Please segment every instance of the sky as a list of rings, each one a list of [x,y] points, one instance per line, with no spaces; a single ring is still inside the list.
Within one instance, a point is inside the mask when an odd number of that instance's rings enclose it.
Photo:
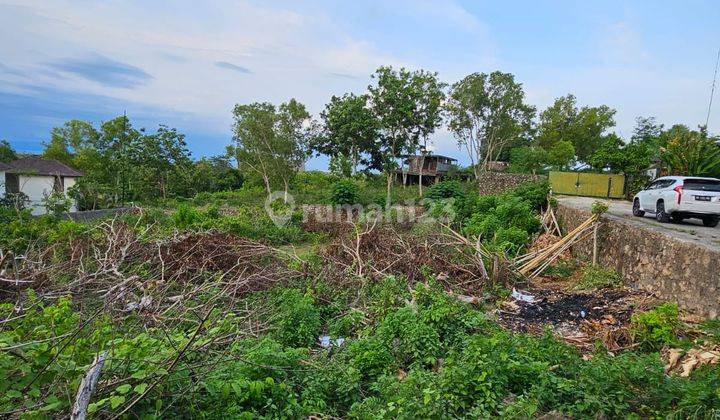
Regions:
[[[720,47],[720,8],[717,1],[454,1],[450,0],[338,1],[141,1],[137,0],[71,1],[0,0],[0,139],[7,139],[18,151],[39,152],[51,129],[70,119],[83,119],[97,124],[126,112],[135,126],[153,130],[161,123],[184,132],[194,158],[222,153],[231,140],[233,105],[267,101],[278,104],[295,97],[317,116],[332,95],[365,91],[376,68],[383,65],[436,71],[444,82],[453,83],[474,72],[512,72],[526,91],[527,102],[542,110],[559,97],[572,92],[583,106],[607,105],[617,110],[615,132],[626,138],[630,136],[637,116],[653,116],[668,126],[679,122],[694,127],[705,122],[716,58]],[[430,138],[434,151],[469,161],[445,127]],[[720,91],[717,95],[709,123],[709,132],[720,133]],[[327,159],[313,158],[306,167],[324,170]]]

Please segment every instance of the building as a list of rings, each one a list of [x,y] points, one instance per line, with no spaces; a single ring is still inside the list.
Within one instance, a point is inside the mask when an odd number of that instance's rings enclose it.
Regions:
[[[29,198],[28,206],[34,215],[40,215],[46,212],[43,202],[44,198],[56,191],[66,195],[71,187],[75,185],[76,180],[84,174],[58,161],[44,159],[34,156],[29,156],[18,159],[7,164],[0,163],[0,191],[9,194],[22,192]],[[70,211],[76,211],[76,206],[73,202]]]
[[[440,155],[426,154],[424,155],[414,155],[402,156],[404,159],[403,164],[401,169],[396,170],[396,179],[405,184],[418,184],[421,173],[423,184],[430,185],[443,179],[448,173],[457,159]]]

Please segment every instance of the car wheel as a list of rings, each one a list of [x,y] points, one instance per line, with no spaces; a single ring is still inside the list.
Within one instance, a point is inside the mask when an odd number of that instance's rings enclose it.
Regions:
[[[658,222],[663,223],[667,223],[670,221],[670,217],[665,211],[664,201],[659,201],[657,204],[655,217]]]
[[[633,215],[639,217],[643,217],[645,213],[644,211],[640,209],[640,203],[638,198],[634,198],[636,199],[633,202],[632,213]]]
[[[706,217],[702,218],[703,225],[707,227],[715,227],[719,224],[720,220],[720,217],[714,216],[710,216],[712,217]]]

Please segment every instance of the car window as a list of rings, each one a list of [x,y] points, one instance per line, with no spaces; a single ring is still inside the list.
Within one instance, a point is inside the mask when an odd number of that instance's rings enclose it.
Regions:
[[[651,190],[661,188],[661,186],[664,181],[665,180],[658,180],[653,182],[648,186],[648,188],[646,189]]]
[[[657,188],[666,188],[674,184],[675,182],[675,180],[671,180],[673,179],[669,180],[665,180],[661,182],[661,185]]]
[[[696,179],[685,179],[683,188],[687,190],[705,191],[720,192],[720,181],[716,180]]]

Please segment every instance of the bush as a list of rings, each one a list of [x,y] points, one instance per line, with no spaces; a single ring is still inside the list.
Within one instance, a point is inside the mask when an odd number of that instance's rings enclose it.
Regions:
[[[650,350],[657,350],[666,345],[671,345],[677,342],[677,338],[676,334],[680,325],[679,320],[679,313],[677,304],[671,303],[664,303],[653,310],[633,315],[632,320],[632,330],[635,340],[642,344],[643,348]]]
[[[432,185],[426,192],[424,198],[431,200],[439,200],[451,198],[458,200],[464,198],[465,194],[462,184],[458,181],[442,181]]]
[[[336,182],[332,185],[331,202],[336,205],[351,205],[359,202],[359,187],[352,181],[347,179],[343,179]]]
[[[279,309],[277,327],[275,334],[279,342],[287,346],[296,347],[312,347],[317,341],[321,323],[320,312],[315,306],[314,298],[296,289],[286,289],[280,296],[278,302]]]

